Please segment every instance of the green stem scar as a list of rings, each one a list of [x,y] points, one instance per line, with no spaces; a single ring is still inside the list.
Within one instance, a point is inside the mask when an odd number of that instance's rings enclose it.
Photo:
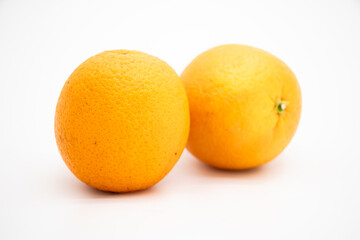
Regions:
[[[275,107],[277,114],[282,115],[285,113],[286,108],[288,104],[286,101],[281,100],[277,100],[275,104]]]

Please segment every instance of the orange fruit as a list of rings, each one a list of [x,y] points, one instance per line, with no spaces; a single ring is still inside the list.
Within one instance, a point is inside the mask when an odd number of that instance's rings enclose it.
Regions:
[[[172,68],[165,62],[153,56],[138,51],[117,50],[103,52],[90,58],[81,64],[71,75],[66,82],[62,90],[57,104],[55,118],[55,133],[57,145],[64,162],[76,177],[88,185],[100,190],[115,192],[127,192],[145,189],[152,186],[161,180],[173,167],[178,160],[185,147],[189,130],[189,108],[185,90],[180,78]]]
[[[286,64],[274,56],[262,50],[244,45],[232,44],[215,47],[199,55],[186,67],[181,76],[186,89],[190,106],[190,114],[191,120],[189,137],[187,147],[192,154],[202,161],[214,167],[225,169],[245,169],[259,166],[270,161],[283,151],[294,135],[300,118],[301,106],[301,91],[296,77]]]

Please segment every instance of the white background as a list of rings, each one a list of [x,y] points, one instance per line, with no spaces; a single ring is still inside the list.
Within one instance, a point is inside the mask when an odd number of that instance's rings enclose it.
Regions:
[[[360,127],[360,1],[220,1],[36,1],[0,0],[0,220],[0,239],[360,239]],[[135,49],[157,56],[169,63],[179,74],[195,56],[211,47],[227,43],[239,43],[251,45],[271,52],[287,63],[298,77],[303,92],[303,109],[301,122],[293,141],[279,157],[265,166],[250,171],[228,172],[209,168],[185,152],[171,173],[153,188],[141,192],[126,194],[110,194],[93,190],[76,179],[65,166],[56,147],[53,129],[55,106],[63,84],[74,69],[87,58],[104,50],[119,49]]]

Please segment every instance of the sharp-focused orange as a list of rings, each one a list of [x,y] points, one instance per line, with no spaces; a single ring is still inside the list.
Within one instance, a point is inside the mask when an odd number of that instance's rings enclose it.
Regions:
[[[118,50],[104,52],[90,58],[80,65],[71,75],[65,84],[60,95],[56,109],[55,122],[55,134],[58,147],[62,157],[68,167],[74,174],[78,178],[85,183],[100,190],[116,192],[125,192],[145,189],[157,183],[171,170],[181,155],[186,144],[189,130],[189,108],[185,90],[179,77],[171,67],[160,59],[137,51]]]
[[[230,169],[244,169],[259,166],[275,158],[288,145],[294,134],[300,118],[301,106],[301,94],[299,85],[295,76],[288,66],[276,57],[262,50],[244,45],[233,44],[215,47],[201,54],[192,61],[183,72],[181,77],[185,85],[189,101],[191,122],[190,133],[187,147],[191,153],[204,162],[217,168]]]

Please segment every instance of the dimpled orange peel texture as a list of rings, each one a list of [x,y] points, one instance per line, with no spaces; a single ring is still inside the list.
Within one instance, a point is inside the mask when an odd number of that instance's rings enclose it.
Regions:
[[[100,190],[115,192],[126,192],[140,190],[148,188],[160,181],[173,167],[183,152],[187,140],[189,129],[189,110],[186,92],[178,75],[168,64],[158,58],[138,51],[120,50],[102,52],[90,58],[80,65],[71,75],[66,82],[62,90],[57,104],[55,118],[55,133],[57,145],[64,162],[75,176],[88,185]]]
[[[287,65],[276,57],[262,50],[248,46],[236,44],[217,46],[205,52],[195,58],[186,68],[181,75],[187,92],[190,108],[191,126],[187,148],[195,156],[202,161],[214,167],[225,169],[245,169],[259,166],[272,160],[283,151],[293,137],[300,119],[301,107],[301,91],[296,77]]]

